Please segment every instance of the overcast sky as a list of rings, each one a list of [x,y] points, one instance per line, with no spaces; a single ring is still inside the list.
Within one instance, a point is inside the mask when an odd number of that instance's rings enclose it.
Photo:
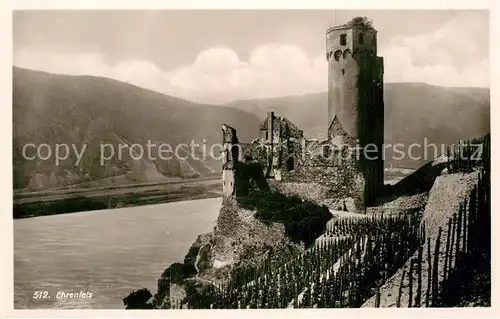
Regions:
[[[371,17],[378,32],[379,55],[385,58],[385,82],[422,82],[446,86],[489,86],[489,11],[460,11],[456,10],[416,11],[412,10],[396,11],[381,10],[373,11],[238,11],[234,10],[192,11],[135,11],[16,11],[13,16],[13,33],[14,65],[49,72],[69,74],[85,74],[109,77],[198,102],[221,103],[236,99],[280,96],[325,91],[327,87],[327,68],[325,56],[325,31],[331,25],[341,24],[358,15]]]

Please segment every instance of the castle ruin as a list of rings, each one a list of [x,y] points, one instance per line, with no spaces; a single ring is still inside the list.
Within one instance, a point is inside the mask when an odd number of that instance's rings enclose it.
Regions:
[[[264,179],[273,179],[280,182],[313,183],[328,187],[328,196],[335,199],[352,198],[358,211],[374,204],[376,198],[384,188],[383,173],[384,106],[383,97],[383,58],[377,56],[377,31],[362,19],[356,18],[346,24],[329,28],[326,32],[326,58],[328,62],[328,139],[319,141],[305,138],[302,131],[287,119],[270,112],[260,125],[258,138],[250,143],[240,143],[237,139],[235,130],[227,125],[223,125],[224,145],[225,156],[223,162],[223,197],[244,195],[245,191],[237,191],[239,187],[238,183],[244,183],[247,190],[253,178],[261,180],[261,172]],[[248,165],[252,165],[253,169],[247,169]],[[257,164],[260,169],[255,170]]]

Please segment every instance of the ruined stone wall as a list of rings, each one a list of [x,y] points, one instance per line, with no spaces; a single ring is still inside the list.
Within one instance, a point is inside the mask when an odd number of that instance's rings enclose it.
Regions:
[[[296,155],[297,161],[296,168],[292,171],[286,171],[283,175],[283,180],[287,182],[308,183],[318,184],[327,189],[326,196],[330,198],[338,199],[350,197],[354,199],[356,205],[360,210],[364,210],[362,197],[364,186],[362,177],[357,168],[356,156],[350,148],[344,147],[342,148],[337,145],[332,144],[330,140],[319,141],[315,140],[305,140],[302,147]]]
[[[321,185],[322,193],[327,198],[339,199],[348,197],[353,199],[358,210],[363,210],[363,200],[364,180],[358,170],[355,150],[334,143],[330,140],[308,140],[303,139],[285,141],[281,142],[281,163],[279,167],[281,171],[281,180],[275,182],[302,184]],[[269,150],[258,143],[239,143],[245,161],[251,158],[250,162],[260,162],[263,173],[267,172],[268,156]],[[295,187],[296,195],[306,198],[310,197],[310,187],[306,186]]]
[[[251,160],[257,161],[264,165],[267,167],[268,159],[267,151],[263,145],[259,142],[256,142],[252,143],[241,143],[239,144],[241,155],[241,161],[244,162]]]
[[[286,118],[275,116],[274,112],[268,112],[266,119],[260,125],[259,139],[253,143],[242,145],[243,151],[243,158],[251,158],[259,161],[263,166],[265,170],[264,172],[266,177],[281,180],[282,176],[283,170],[290,170],[294,167],[296,159],[295,157],[296,149],[295,144],[300,144],[303,137],[303,132]]]
[[[236,130],[228,126],[223,126],[223,136],[224,146],[223,167],[222,183],[223,189],[223,198],[239,197],[247,195],[251,188],[255,188],[260,189],[265,191],[269,190],[264,173],[264,167],[261,163],[266,161],[266,155],[259,146],[259,143],[239,143],[236,134]]]

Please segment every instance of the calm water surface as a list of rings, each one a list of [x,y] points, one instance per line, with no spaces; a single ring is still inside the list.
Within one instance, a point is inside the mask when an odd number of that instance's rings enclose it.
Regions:
[[[190,246],[199,234],[213,230],[222,199],[215,198],[127,208],[96,211],[14,220],[14,266],[15,308],[94,308],[107,309],[114,308],[123,309],[122,299],[134,290],[144,287],[148,288],[154,294],[156,290],[156,281],[169,264],[182,261]],[[70,292],[92,292],[92,299],[56,299],[57,291]],[[42,300],[32,298],[35,291],[48,291],[50,298]]]

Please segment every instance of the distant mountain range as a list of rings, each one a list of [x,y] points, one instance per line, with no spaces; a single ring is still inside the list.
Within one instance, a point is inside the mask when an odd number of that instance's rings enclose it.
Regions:
[[[117,150],[120,143],[141,144],[144,151],[148,142],[156,144],[167,143],[173,147],[182,143],[190,144],[192,140],[200,144],[205,140],[209,148],[212,143],[221,143],[221,124],[228,124],[236,128],[240,141],[249,141],[258,136],[258,122],[265,117],[267,111],[272,110],[279,116],[285,116],[303,130],[310,138],[326,138],[327,92],[270,99],[234,101],[225,105],[210,105],[198,104],[114,80],[100,77],[59,75],[13,67],[13,136],[14,188],[44,189],[72,185],[83,185],[100,181],[113,184],[154,182],[178,178],[205,177],[219,174],[221,165],[220,161],[208,158],[204,160],[200,151],[193,156],[183,150],[186,159],[158,159],[156,148],[151,150],[155,161],[144,156],[139,161],[132,157],[139,157],[137,149],[133,149],[131,158],[127,149],[122,150],[123,158],[114,157],[100,166],[100,144],[109,143]],[[461,88],[446,88],[417,83],[385,84],[385,129],[386,143],[421,143],[426,136],[431,143],[454,143],[457,139],[479,136],[489,132],[490,106],[489,89]],[[77,159],[74,154],[57,166],[52,158],[48,160],[26,160],[21,153],[27,143],[52,145],[53,151],[57,143],[74,144],[79,151],[84,144],[88,144],[79,166],[74,165]],[[389,156],[386,161],[396,166],[419,167],[422,161],[392,161]]]
[[[128,149],[122,149],[123,158],[118,158],[118,145],[139,143],[146,152],[148,140],[152,144],[169,144],[173,150],[181,143],[190,145],[192,140],[202,145],[205,138],[207,145],[221,142],[222,136],[221,125],[225,123],[235,127],[242,139],[252,139],[257,134],[259,120],[255,115],[236,109],[222,106],[197,104],[111,79],[89,76],[58,75],[13,67],[13,132],[14,188],[42,189],[82,183],[103,179],[110,183],[120,184],[125,183],[155,182],[174,178],[203,177],[220,171],[221,163],[207,157],[206,161],[194,159],[184,147],[179,149],[180,155],[189,157],[185,160],[174,158],[161,161],[157,150],[152,149],[151,156],[143,156],[141,161],[130,158]],[[75,144],[79,151],[84,143],[88,144],[80,164],[75,168],[76,156],[72,156],[57,167],[53,158],[48,160],[26,160],[22,154],[23,146],[28,143],[38,144],[47,143],[54,149],[57,143]],[[104,165],[100,165],[100,144],[113,144],[116,155]],[[132,157],[139,158],[139,148],[133,148]],[[110,155],[111,146],[103,149]],[[202,154],[197,153],[196,157],[203,159]],[[168,151],[163,157],[170,157]],[[221,149],[213,149],[216,154]]]

